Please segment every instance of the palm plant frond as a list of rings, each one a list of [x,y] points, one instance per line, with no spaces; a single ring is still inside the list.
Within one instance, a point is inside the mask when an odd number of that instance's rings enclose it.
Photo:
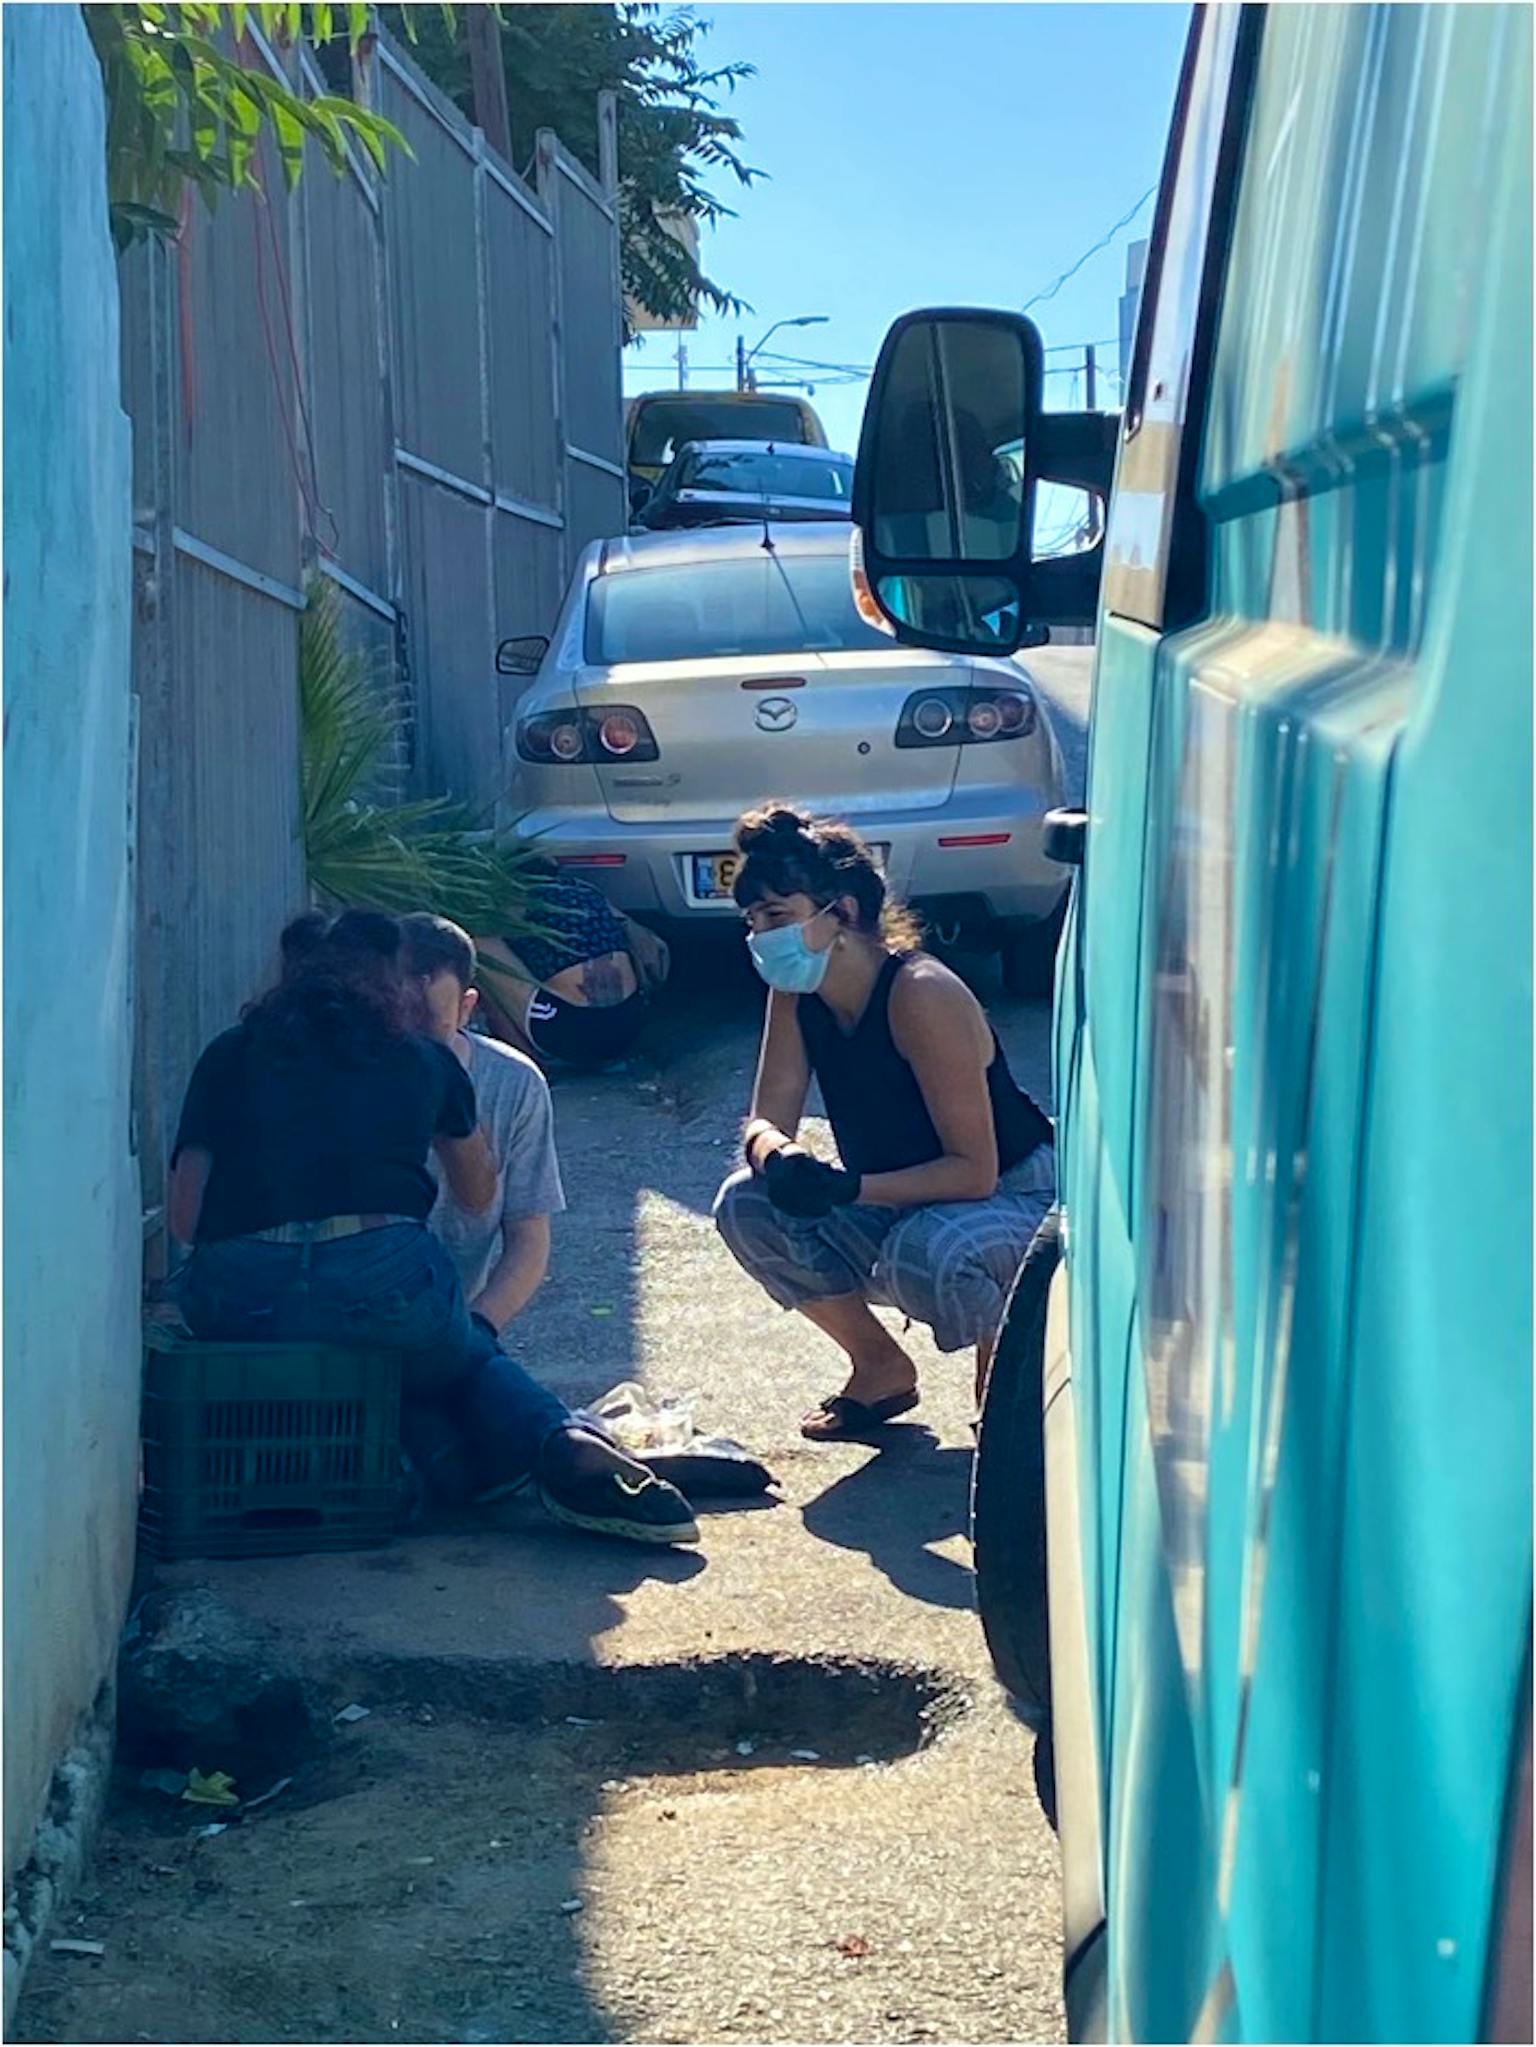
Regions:
[[[474,807],[447,797],[386,801],[378,794],[397,721],[381,699],[370,661],[344,643],[336,594],[328,583],[315,582],[300,621],[299,669],[304,849],[310,888],[328,907],[374,909],[394,916],[427,910],[448,918],[473,934],[494,933],[515,943],[518,937],[549,935],[537,903],[546,879],[538,849],[515,833],[498,834]]]

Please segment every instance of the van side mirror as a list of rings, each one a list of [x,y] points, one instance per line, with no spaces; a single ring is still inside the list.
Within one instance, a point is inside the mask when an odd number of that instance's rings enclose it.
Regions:
[[[957,653],[1003,655],[1045,639],[1049,624],[1093,624],[1102,554],[1102,524],[1088,546],[1036,559],[1036,493],[1042,480],[1056,479],[1107,498],[1118,424],[1115,416],[1043,413],[1043,351],[1038,330],[1021,315],[1001,311],[941,309],[908,314],[893,325],[880,352],[862,428],[853,494],[856,598],[867,614],[871,605],[901,642]]]
[[[549,637],[541,634],[503,640],[498,646],[496,656],[496,671],[498,675],[528,677],[536,675],[551,644]]]

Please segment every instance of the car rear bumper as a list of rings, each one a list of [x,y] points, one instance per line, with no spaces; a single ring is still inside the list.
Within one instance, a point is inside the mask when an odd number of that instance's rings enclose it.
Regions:
[[[855,822],[867,842],[887,848],[886,869],[894,892],[905,901],[939,911],[946,902],[965,902],[968,919],[1032,922],[1049,918],[1063,898],[1069,877],[1040,850],[1046,799],[1025,789],[958,791],[941,807],[910,811],[861,812]],[[704,926],[735,916],[732,903],[700,903],[690,889],[691,855],[725,852],[731,845],[735,818],[670,823],[618,823],[604,812],[549,808],[530,812],[519,820],[519,832],[537,839],[543,851],[558,864],[589,876],[620,910]]]

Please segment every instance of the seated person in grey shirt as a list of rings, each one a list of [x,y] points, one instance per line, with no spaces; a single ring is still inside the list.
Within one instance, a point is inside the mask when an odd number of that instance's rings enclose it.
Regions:
[[[490,1210],[478,1215],[463,1208],[444,1184],[428,1221],[455,1264],[470,1312],[499,1338],[533,1296],[546,1275],[550,1251],[550,1217],[565,1207],[554,1140],[552,1103],[547,1082],[535,1062],[517,1049],[466,1029],[477,1005],[475,948],[467,933],[446,919],[422,913],[400,919],[403,935],[402,970],[417,999],[421,1033],[449,1046],[469,1073],[474,1086],[480,1121],[498,1171],[497,1197]]]

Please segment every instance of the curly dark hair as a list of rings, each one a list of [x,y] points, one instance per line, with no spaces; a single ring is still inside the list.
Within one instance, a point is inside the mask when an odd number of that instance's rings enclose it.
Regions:
[[[280,1053],[295,1055],[306,1049],[320,1049],[343,1064],[366,1064],[406,1032],[404,992],[399,962],[402,934],[396,919],[375,912],[346,911],[330,923],[312,912],[290,922],[280,941],[282,971],[278,984],[244,1010],[242,1020],[253,1034]]]
[[[737,905],[744,910],[767,894],[804,894],[821,906],[849,897],[857,904],[857,929],[895,951],[917,950],[923,941],[920,923],[910,910],[891,894],[869,847],[857,831],[845,822],[819,817],[777,801],[744,813],[735,827],[734,844],[743,857],[731,889]]]

